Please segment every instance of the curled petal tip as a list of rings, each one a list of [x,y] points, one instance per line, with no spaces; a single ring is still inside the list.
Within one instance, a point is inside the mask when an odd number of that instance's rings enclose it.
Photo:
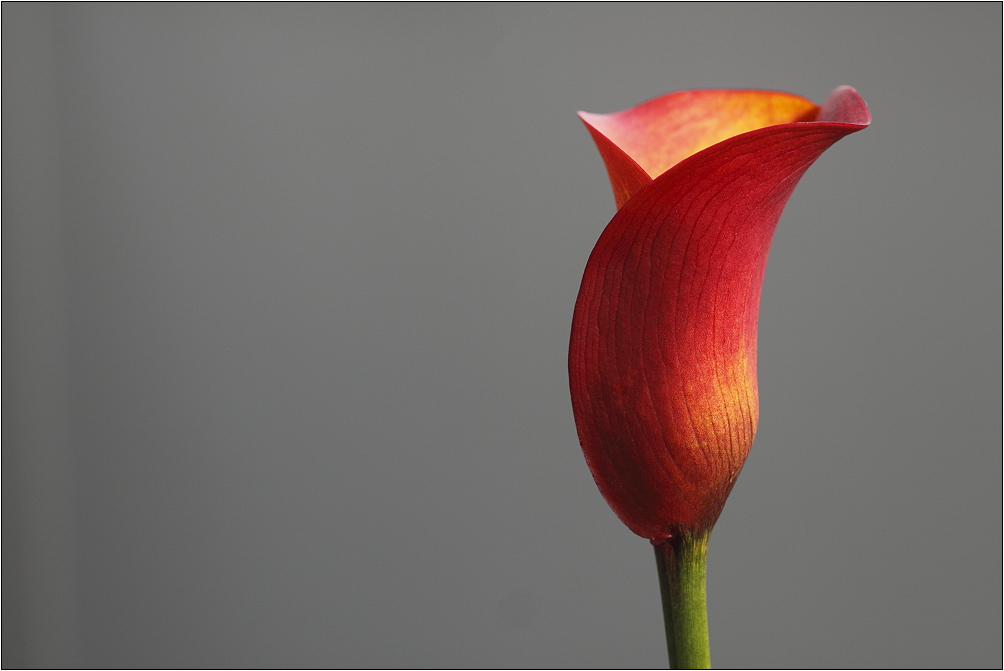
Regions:
[[[820,110],[817,121],[822,122],[829,122],[844,123],[862,126],[868,126],[871,122],[871,116],[867,104],[853,87],[844,85],[837,88],[829,95]]]

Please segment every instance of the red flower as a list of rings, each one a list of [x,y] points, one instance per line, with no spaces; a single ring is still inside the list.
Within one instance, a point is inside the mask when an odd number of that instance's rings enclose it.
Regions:
[[[756,369],[757,318],[762,281],[772,235],[783,208],[802,174],[831,144],[871,123],[868,108],[853,88],[836,88],[821,108],[798,96],[777,92],[712,90],[676,92],[611,115],[580,114],[605,160],[619,210],[602,233],[588,261],[573,316],[569,362],[573,410],[583,451],[600,491],[623,522],[638,535],[657,541],[682,533],[708,532],[716,521],[753,442],[758,416]]]

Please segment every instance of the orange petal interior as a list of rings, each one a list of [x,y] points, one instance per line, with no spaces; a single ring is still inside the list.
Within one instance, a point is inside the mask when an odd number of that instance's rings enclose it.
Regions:
[[[816,120],[820,108],[807,99],[789,93],[765,91],[697,90],[676,92],[659,97],[627,110],[605,115],[580,112],[579,116],[588,124],[604,135],[631,158],[653,179],[684,159],[721,141],[742,133],[774,125]]]

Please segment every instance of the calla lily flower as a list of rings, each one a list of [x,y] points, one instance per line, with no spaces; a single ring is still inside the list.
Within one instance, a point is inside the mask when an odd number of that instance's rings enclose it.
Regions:
[[[756,354],[759,299],[770,243],[784,206],[804,172],[833,142],[870,124],[869,109],[854,89],[840,86],[821,106],[786,92],[706,90],[671,93],[622,112],[605,115],[579,113],[606,163],[618,210],[601,235],[587,263],[573,317],[569,361],[572,406],[582,448],[599,489],[619,518],[635,533],[657,544],[680,535],[707,534],[717,519],[750,450],[758,420]]]

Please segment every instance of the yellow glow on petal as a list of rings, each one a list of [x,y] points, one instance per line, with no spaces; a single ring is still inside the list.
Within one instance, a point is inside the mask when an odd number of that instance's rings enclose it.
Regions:
[[[638,163],[653,179],[684,159],[708,147],[736,135],[774,125],[815,120],[820,108],[810,101],[788,93],[759,91],[700,90],[673,93],[647,102],[628,110],[606,115],[581,113],[582,117]]]

